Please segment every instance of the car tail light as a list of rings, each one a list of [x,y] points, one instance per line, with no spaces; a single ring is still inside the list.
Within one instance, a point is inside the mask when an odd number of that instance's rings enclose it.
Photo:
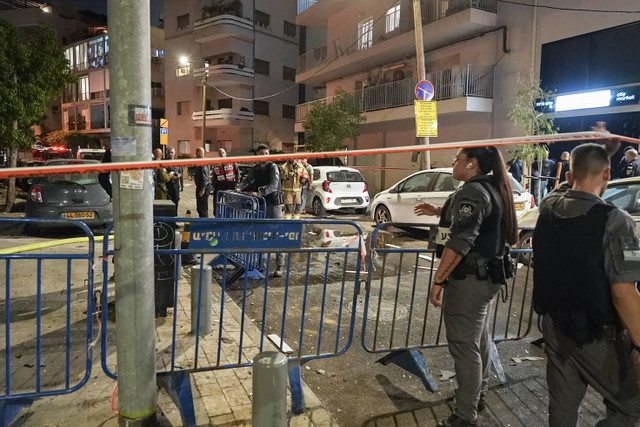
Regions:
[[[42,195],[41,187],[37,186],[33,186],[30,192],[30,197],[32,202],[38,203],[42,203],[43,202]]]
[[[536,205],[534,196],[532,194],[531,199],[531,208],[534,208]]]
[[[323,180],[322,186],[323,190],[327,192],[332,192],[331,188],[330,187],[330,181],[326,180],[324,182]]]
[[[363,193],[368,191],[368,185],[365,181],[364,186],[364,188]]]

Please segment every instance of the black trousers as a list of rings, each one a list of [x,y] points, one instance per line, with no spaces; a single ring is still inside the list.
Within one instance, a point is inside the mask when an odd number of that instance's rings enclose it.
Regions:
[[[200,190],[196,186],[196,202],[197,212],[200,218],[208,218],[208,208],[209,190],[205,189],[203,196],[199,196]]]

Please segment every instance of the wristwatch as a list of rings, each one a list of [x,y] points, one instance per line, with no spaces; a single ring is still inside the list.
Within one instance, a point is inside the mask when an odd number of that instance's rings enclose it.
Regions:
[[[448,282],[448,278],[446,278],[441,282],[439,282],[434,279],[433,284],[439,286],[445,286]]]

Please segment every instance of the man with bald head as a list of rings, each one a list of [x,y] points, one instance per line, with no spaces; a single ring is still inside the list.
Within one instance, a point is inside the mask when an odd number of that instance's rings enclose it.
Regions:
[[[640,419],[640,295],[634,283],[640,278],[640,237],[633,218],[625,211],[601,199],[611,175],[610,162],[606,148],[597,144],[583,144],[572,150],[566,191],[553,191],[541,202],[533,239],[533,253],[535,262],[533,300],[535,311],[542,316],[542,329],[547,355],[547,382],[549,390],[549,427],[577,425],[578,410],[589,385],[603,396],[606,409],[605,417],[596,424],[602,426],[636,426]]]
[[[636,149],[630,149],[626,151],[625,156],[626,166],[623,170],[621,178],[628,178],[633,177],[640,176],[640,163],[639,154]]]
[[[210,166],[205,165],[195,167],[195,172],[194,179],[196,187],[196,199],[197,211],[200,218],[204,218],[208,217],[208,200],[211,188],[210,179]],[[198,147],[196,150],[196,158],[205,158],[205,152],[202,147]]]

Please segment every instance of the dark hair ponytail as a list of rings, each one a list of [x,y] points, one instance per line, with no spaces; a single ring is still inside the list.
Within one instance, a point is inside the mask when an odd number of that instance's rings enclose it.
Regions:
[[[510,180],[508,176],[504,160],[501,154],[497,148],[492,145],[487,147],[481,147],[465,148],[462,150],[468,158],[476,158],[480,171],[484,174],[493,173],[493,182],[500,195],[503,206],[503,211],[501,223],[502,229],[505,234],[508,243],[512,245],[516,243],[518,239],[518,232],[517,219],[513,199],[513,192]]]

